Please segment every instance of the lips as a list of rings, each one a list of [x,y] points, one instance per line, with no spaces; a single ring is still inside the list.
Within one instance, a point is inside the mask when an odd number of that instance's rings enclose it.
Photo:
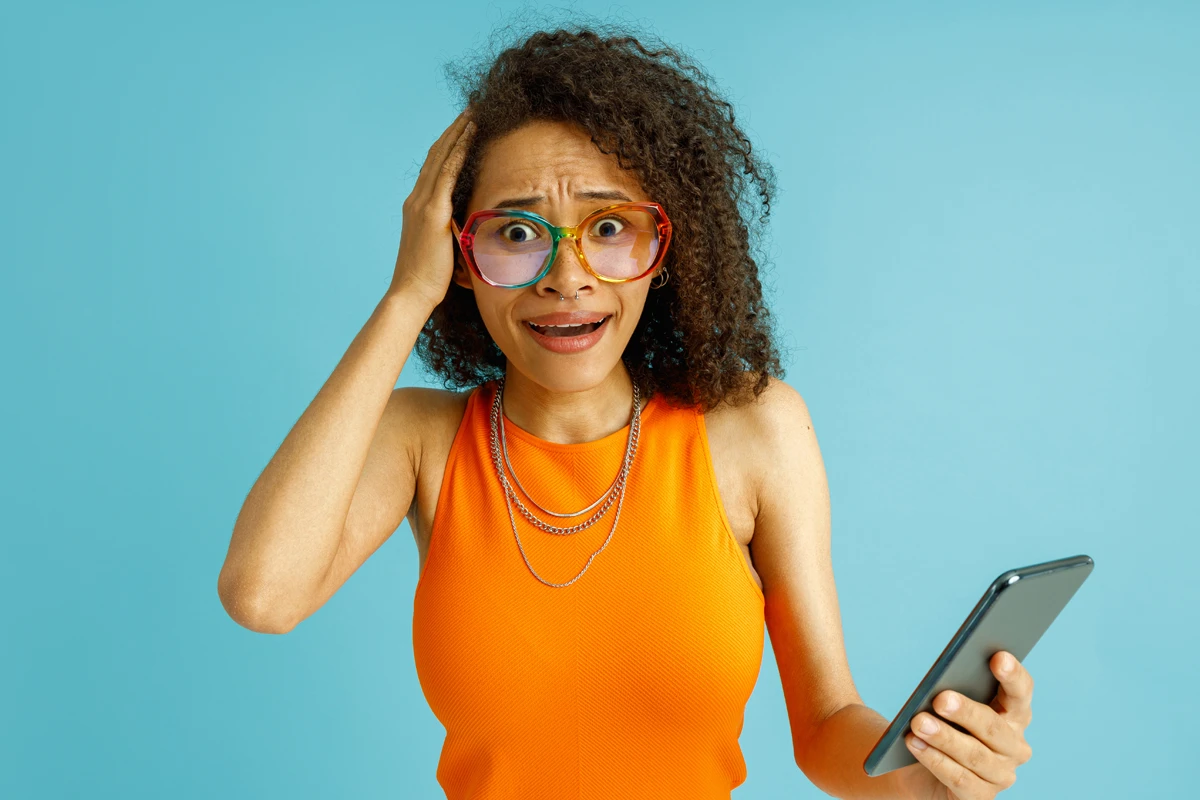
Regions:
[[[599,321],[587,321],[579,323],[531,323],[527,321],[521,322],[534,342],[549,351],[564,355],[573,355],[585,352],[594,346],[605,337],[613,315],[602,315]]]
[[[528,318],[522,321],[530,328],[543,336],[554,338],[567,338],[584,336],[597,330],[611,314],[597,311],[581,310],[548,313]]]

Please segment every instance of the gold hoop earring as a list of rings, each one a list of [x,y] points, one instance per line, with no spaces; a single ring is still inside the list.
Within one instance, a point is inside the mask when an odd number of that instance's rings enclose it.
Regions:
[[[666,267],[664,267],[661,272],[652,279],[650,286],[651,289],[655,289],[660,288],[668,282],[669,278],[669,273]],[[654,280],[661,276],[662,278],[661,282],[657,284],[654,283]]]

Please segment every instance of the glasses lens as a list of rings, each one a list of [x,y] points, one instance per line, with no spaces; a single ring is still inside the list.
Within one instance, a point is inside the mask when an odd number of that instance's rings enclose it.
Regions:
[[[475,261],[480,271],[491,281],[498,284],[516,286],[533,280],[544,265],[551,250],[552,238],[549,230],[536,221],[514,216],[499,216],[482,220],[475,228],[472,247]]]
[[[588,263],[597,273],[612,278],[633,278],[645,273],[653,263],[659,251],[660,241],[657,220],[651,213],[638,209],[618,209],[591,220],[580,233],[582,247]]]

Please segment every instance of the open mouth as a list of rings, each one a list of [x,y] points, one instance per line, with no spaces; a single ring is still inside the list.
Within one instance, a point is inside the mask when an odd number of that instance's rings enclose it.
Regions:
[[[524,323],[538,333],[550,337],[572,337],[585,335],[595,331],[607,322],[611,314],[599,321],[591,323],[568,325],[538,325],[528,322]]]

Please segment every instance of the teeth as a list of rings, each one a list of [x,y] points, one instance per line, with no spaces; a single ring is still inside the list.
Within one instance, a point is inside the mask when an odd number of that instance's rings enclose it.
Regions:
[[[530,322],[529,324],[540,328],[573,328],[582,327],[586,325],[592,325],[602,321],[606,318],[600,318],[602,319],[587,323],[567,324],[556,325],[544,324],[539,324]]]

